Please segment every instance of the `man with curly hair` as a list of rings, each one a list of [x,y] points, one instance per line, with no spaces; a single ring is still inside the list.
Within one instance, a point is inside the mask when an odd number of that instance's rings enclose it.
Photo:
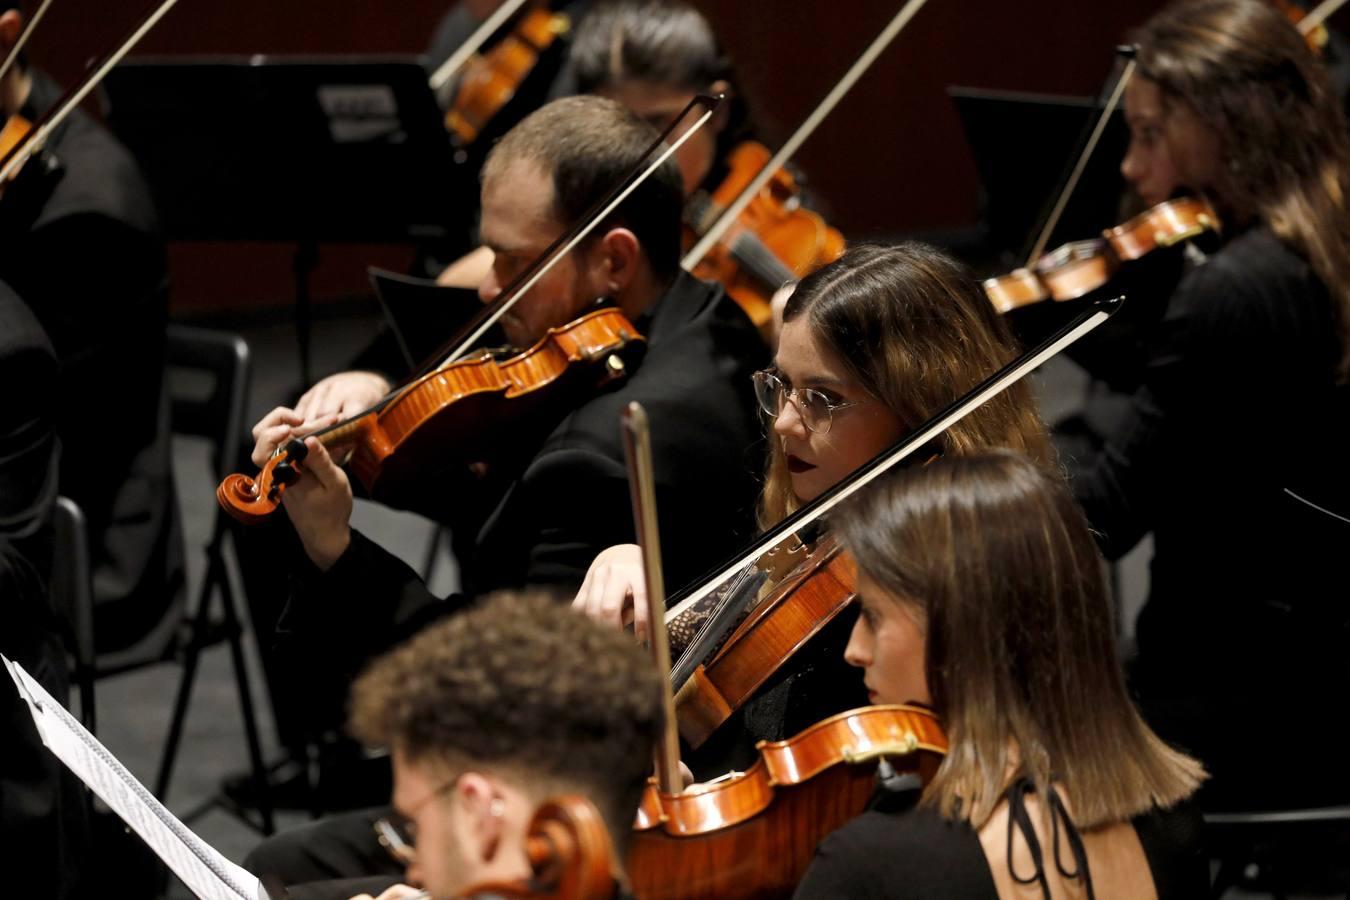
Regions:
[[[384,892],[382,899],[416,895],[416,891],[395,885],[399,866],[376,844],[377,831],[406,864],[406,880],[424,887],[432,897],[457,896],[466,886],[487,881],[517,881],[530,874],[524,848],[527,826],[540,803],[562,794],[583,794],[605,820],[616,854],[622,858],[645,781],[660,720],[660,678],[644,651],[628,636],[578,615],[545,594],[499,594],[467,612],[441,621],[374,662],[352,686],[350,728],[366,746],[388,748],[394,767],[393,807],[335,817],[294,831],[290,849],[314,845],[307,840],[316,828],[345,839],[321,843],[327,848],[345,845],[348,858],[336,867],[334,856],[313,860],[315,874],[376,876],[291,886],[290,897],[348,897],[360,890]],[[261,874],[268,874],[268,860],[255,854],[249,865]]]

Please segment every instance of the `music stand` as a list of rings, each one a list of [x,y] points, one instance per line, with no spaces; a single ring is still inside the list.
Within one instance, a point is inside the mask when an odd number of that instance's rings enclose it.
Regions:
[[[978,169],[985,196],[984,217],[995,251],[1016,254],[1020,265],[1079,152],[1086,127],[1100,112],[1093,99],[958,87],[947,88],[956,108]],[[1121,112],[1115,113],[1047,245],[1051,249],[1067,241],[1088,238],[1117,223],[1124,184],[1119,168],[1128,143],[1128,133]]]
[[[477,207],[476,174],[457,164],[423,65],[411,57],[140,57],[120,65],[106,77],[109,125],[137,159],[147,178],[168,239],[296,242],[297,329],[300,334],[302,376],[308,385],[309,275],[315,263],[317,242],[417,243],[467,231]]]

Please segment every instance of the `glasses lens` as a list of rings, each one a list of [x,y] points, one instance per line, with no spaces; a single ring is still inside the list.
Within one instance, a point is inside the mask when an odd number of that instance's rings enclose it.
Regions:
[[[831,413],[829,401],[822,393],[811,389],[797,391],[795,399],[802,416],[803,422],[810,431],[823,434],[829,431],[831,423]]]
[[[764,371],[754,373],[753,379],[757,400],[764,412],[771,417],[777,417],[782,401],[783,387],[782,381],[772,373]]]

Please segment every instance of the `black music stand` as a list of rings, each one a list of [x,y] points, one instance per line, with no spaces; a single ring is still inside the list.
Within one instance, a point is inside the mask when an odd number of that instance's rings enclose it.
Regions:
[[[309,278],[320,242],[421,243],[467,232],[477,208],[476,174],[457,164],[423,65],[412,57],[275,57],[141,58],[119,65],[106,79],[109,124],[136,157],[149,182],[167,237],[172,240],[265,241],[296,242],[295,276],[302,379],[309,385]]]
[[[948,95],[952,98],[978,169],[984,192],[984,218],[991,247],[999,253],[1014,254],[1019,264],[1025,256],[1080,151],[1087,128],[1100,112],[1094,99],[949,86]],[[1046,247],[1096,234],[1119,221],[1124,182],[1118,170],[1129,139],[1123,116],[1118,110],[1114,115]]]

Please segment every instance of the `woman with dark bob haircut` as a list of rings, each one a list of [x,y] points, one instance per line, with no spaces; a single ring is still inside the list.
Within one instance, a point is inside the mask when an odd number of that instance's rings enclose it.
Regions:
[[[1205,776],[1198,762],[1170,748],[1148,728],[1130,701],[1117,657],[1102,560],[1086,522],[1062,481],[1019,453],[1002,451],[947,458],[888,477],[839,508],[832,524],[857,562],[861,610],[844,657],[862,670],[872,703],[920,703],[937,711],[951,746],[933,781],[921,790],[879,791],[871,809],[823,841],[797,897],[895,897],[993,898],[1000,897],[1191,898],[1207,895],[1208,867],[1198,842],[1200,818],[1188,801]]]

